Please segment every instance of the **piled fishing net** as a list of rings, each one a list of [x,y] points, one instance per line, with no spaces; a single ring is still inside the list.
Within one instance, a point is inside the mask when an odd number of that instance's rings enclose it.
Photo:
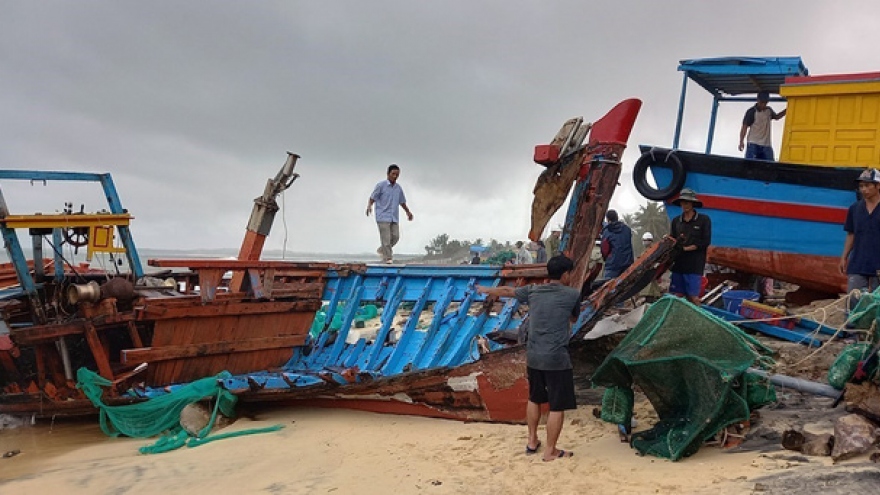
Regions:
[[[138,438],[145,438],[163,434],[154,445],[140,448],[141,453],[160,453],[176,449],[185,445],[192,447],[220,439],[279,430],[282,425],[207,436],[215,424],[218,412],[228,417],[233,417],[237,397],[219,385],[218,379],[231,377],[228,372],[222,372],[216,376],[204,378],[188,384],[170,393],[153,398],[143,402],[117,406],[108,406],[102,402],[103,388],[111,386],[112,382],[84,367],[77,371],[78,386],[100,412],[100,426],[103,432],[109,436],[123,435]],[[185,406],[213,396],[215,404],[209,423],[196,436],[190,436],[180,424],[180,415]]]
[[[855,308],[852,309],[846,323],[848,327],[858,329],[871,329],[873,324],[880,316],[880,287],[872,292],[862,292],[858,297],[858,301]],[[875,341],[878,340],[877,330],[875,327],[872,337]]]
[[[729,425],[748,420],[752,409],[776,400],[772,386],[758,377],[745,374],[746,370],[756,364],[771,365],[770,350],[736,327],[676,297],[665,296],[650,306],[644,316],[596,371],[592,379],[594,385],[607,387],[621,398],[606,397],[607,401],[620,405],[629,402],[624,391],[636,386],[645,394],[658,414],[659,421],[652,429],[633,434],[631,445],[641,453],[676,460],[694,454],[704,442]],[[625,420],[632,415],[616,410],[611,416]]]
[[[846,323],[848,329],[866,330],[866,341],[853,343],[843,349],[828,371],[828,384],[841,391],[862,365],[862,361],[868,357],[872,350],[872,346],[880,342],[880,314],[880,288],[870,292],[854,292],[849,296],[857,299],[857,303],[848,316]],[[873,377],[877,371],[876,364],[863,363],[867,368],[862,370],[865,374]]]

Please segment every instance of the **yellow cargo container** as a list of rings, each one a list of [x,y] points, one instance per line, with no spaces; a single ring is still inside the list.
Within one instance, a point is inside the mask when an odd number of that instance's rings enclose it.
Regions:
[[[780,161],[821,166],[870,167],[880,167],[880,73],[873,73],[821,76],[789,77],[780,89],[780,94],[788,99]]]

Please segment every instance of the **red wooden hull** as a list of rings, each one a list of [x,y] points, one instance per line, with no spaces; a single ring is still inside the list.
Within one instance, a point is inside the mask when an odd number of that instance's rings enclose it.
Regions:
[[[314,396],[291,399],[289,395],[278,395],[276,399],[286,404],[313,407],[341,408],[383,413],[420,416],[467,421],[483,421],[509,423],[524,423],[526,405],[528,398],[528,383],[526,377],[525,348],[521,346],[502,350],[483,355],[479,361],[449,370],[420,372],[358,386],[348,386],[334,390],[316,391]],[[243,401],[265,402],[271,399],[270,392],[240,395]]]
[[[709,262],[732,268],[736,270],[768,277],[774,277],[794,283],[802,287],[832,294],[846,292],[846,277],[838,272],[838,266],[839,258],[835,257],[775,252],[751,249],[710,247],[708,255]],[[822,274],[821,278],[816,276]]]

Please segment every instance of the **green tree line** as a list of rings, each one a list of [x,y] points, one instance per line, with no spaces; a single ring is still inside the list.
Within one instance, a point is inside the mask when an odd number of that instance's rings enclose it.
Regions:
[[[495,239],[490,239],[487,244],[481,237],[474,240],[464,240],[452,239],[447,233],[436,235],[424,248],[426,253],[425,259],[467,259],[471,246],[483,246],[488,248],[482,257],[484,260],[496,254],[509,252],[513,253],[515,249],[511,241],[502,242]],[[644,251],[641,240],[644,233],[650,232],[656,240],[669,233],[669,224],[664,205],[656,202],[649,202],[634,213],[623,215],[622,220],[632,229],[634,251],[637,255]],[[548,248],[548,254],[552,254],[552,243],[545,242]],[[561,226],[556,230],[562,230]]]

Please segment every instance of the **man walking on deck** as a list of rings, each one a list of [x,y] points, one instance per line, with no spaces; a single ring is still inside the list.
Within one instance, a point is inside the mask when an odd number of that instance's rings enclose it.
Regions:
[[[700,296],[702,289],[702,280],[706,262],[707,250],[711,242],[711,221],[707,215],[698,213],[695,209],[703,206],[692,189],[684,188],[672,203],[681,207],[683,213],[671,221],[670,236],[676,239],[681,250],[677,255],[671,268],[671,279],[669,292],[681,297],[685,297],[692,303],[698,306],[701,304]]]
[[[880,212],[877,207],[880,202],[880,171],[869,168],[862,172],[857,180],[859,192],[862,198],[849,207],[843,229],[847,232],[843,251],[839,263],[839,272],[847,276],[847,288],[848,292],[858,289],[872,291],[878,287],[878,270],[880,270]]]
[[[740,133],[739,151],[745,150],[745,158],[774,161],[774,154],[772,146],[771,129],[771,121],[780,119],[786,115],[786,109],[777,114],[776,112],[766,104],[769,102],[769,92],[763,90],[757,94],[757,103],[746,111]],[[748,136],[746,141],[747,132]]]
[[[571,321],[576,318],[579,307],[580,291],[567,285],[574,264],[570,259],[562,255],[551,257],[547,264],[547,271],[550,282],[545,284],[534,284],[515,288],[510,286],[492,287],[477,286],[478,292],[498,297],[514,297],[520,302],[529,306],[529,329],[526,343],[527,371],[529,386],[529,397],[526,410],[528,431],[528,438],[525,453],[529,455],[537,453],[541,445],[537,434],[542,404],[549,403],[549,413],[546,425],[546,445],[543,456],[544,462],[572,456],[573,452],[557,449],[557,442],[563,427],[565,410],[576,408],[572,363],[567,346],[571,335]]]
[[[403,208],[407,215],[409,221],[413,221],[413,215],[406,205],[406,198],[401,186],[396,182],[400,174],[400,169],[395,163],[387,167],[387,179],[380,182],[376,185],[369,199],[366,211],[367,216],[371,215],[374,203],[376,207],[376,213],[375,217],[380,235],[380,246],[376,252],[382,256],[383,263],[393,263],[393,253],[392,249],[397,243],[399,239],[399,208]]]

